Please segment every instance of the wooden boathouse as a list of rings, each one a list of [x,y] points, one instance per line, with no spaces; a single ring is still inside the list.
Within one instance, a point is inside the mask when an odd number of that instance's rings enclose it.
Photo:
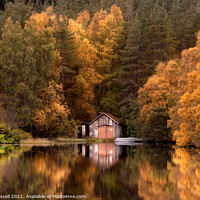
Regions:
[[[115,116],[109,113],[102,112],[101,114],[94,119],[87,125],[82,125],[82,136],[88,136],[94,138],[115,138],[122,137],[124,134],[126,129],[125,125],[124,125],[120,123],[118,118]]]

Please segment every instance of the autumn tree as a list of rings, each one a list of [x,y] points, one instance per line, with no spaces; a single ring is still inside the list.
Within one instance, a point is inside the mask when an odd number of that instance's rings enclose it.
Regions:
[[[154,129],[159,131],[159,127],[153,128],[156,123],[162,127],[166,127],[166,125],[162,126],[158,119],[162,119],[161,115],[154,121],[151,120],[155,118],[154,113],[155,109],[162,108],[166,113],[165,125],[167,122],[172,131],[173,139],[176,140],[177,144],[182,146],[189,145],[199,145],[199,96],[200,92],[199,87],[200,81],[198,76],[200,67],[199,62],[200,58],[199,49],[199,33],[198,38],[197,45],[193,48],[183,51],[182,56],[180,61],[171,61],[167,64],[159,64],[156,70],[156,74],[148,79],[147,83],[139,91],[139,102],[142,107],[140,113],[140,117],[144,122],[145,125],[148,120],[150,125],[144,126],[147,131],[147,127],[152,124],[153,130],[146,132],[153,133]],[[157,113],[162,114],[162,110],[158,110]]]
[[[119,59],[119,52],[123,38],[123,19],[121,11],[117,6],[112,6],[110,14],[102,10],[99,12],[95,13],[94,17],[90,20],[90,14],[86,11],[79,13],[76,20],[70,19],[68,29],[74,34],[75,40],[75,45],[77,48],[75,52],[75,57],[77,62],[74,67],[75,71],[74,82],[68,91],[67,100],[69,102],[70,106],[74,108],[72,112],[78,113],[74,116],[84,116],[83,119],[89,119],[95,115],[97,107],[101,107],[105,111],[118,112],[117,97],[117,88],[113,86],[112,81],[114,76],[118,73],[120,60]],[[83,113],[80,115],[80,109]],[[80,100],[80,94],[82,98]]]
[[[30,74],[32,66],[35,60],[33,59],[32,54],[33,50],[29,46],[25,46],[25,41],[30,42],[27,37],[24,36],[24,33],[19,23],[14,24],[10,17],[8,19],[3,29],[2,40],[0,41],[1,45],[0,49],[1,81],[1,91],[4,95],[4,107],[9,110],[15,109],[18,113],[18,119],[23,123],[20,125],[26,125],[30,123],[31,115],[31,110],[37,105],[41,103],[39,99],[35,96],[32,90],[33,88],[32,82],[30,78]]]
[[[181,61],[181,67],[179,71],[180,76],[179,81],[177,93],[177,101],[176,106],[172,109],[171,113],[171,121],[174,132],[174,137],[179,145],[185,145],[192,144],[199,145],[199,126],[200,128],[199,119],[199,82],[199,73],[200,49],[199,42],[200,36],[198,33],[198,38],[197,45],[193,48],[183,51]]]
[[[43,90],[43,93],[40,94],[43,106],[36,110],[35,111],[35,115],[33,119],[35,125],[39,130],[46,131],[51,131],[51,133],[62,134],[64,133],[68,135],[73,132],[74,121],[70,121],[68,120],[70,112],[65,99],[63,87],[65,88],[66,81],[65,81],[67,73],[69,73],[69,67],[72,62],[73,58],[71,58],[73,46],[71,34],[68,33],[66,21],[61,15],[58,19],[54,12],[52,7],[49,7],[45,13],[38,14],[32,15],[29,23],[33,26],[36,25],[36,29],[41,32],[48,33],[49,39],[51,38],[52,44],[52,51],[50,55],[47,55],[48,61],[44,63],[44,67],[48,67],[45,69],[50,71],[42,75],[46,80],[46,85]],[[58,50],[63,51],[60,54]],[[66,47],[63,45],[71,45]],[[40,70],[43,68],[40,66]],[[68,133],[65,132],[68,130]]]
[[[77,60],[76,71],[76,75],[74,78],[74,83],[72,87],[68,89],[68,93],[67,100],[70,106],[71,106],[72,112],[77,119],[82,120],[86,120],[90,119],[95,116],[96,113],[94,105],[94,97],[95,99],[94,91],[95,85],[99,83],[102,78],[97,70],[98,66],[97,62],[98,62],[99,58],[97,55],[98,51],[88,38],[87,35],[86,29],[89,18],[88,12],[82,12],[78,17],[76,21],[71,19],[69,20],[69,24],[68,29],[74,34],[75,40],[75,44],[77,48],[75,51],[75,56]]]
[[[98,38],[98,33],[100,30],[100,25],[101,21],[105,20],[106,16],[108,15],[107,11],[101,9],[101,10],[96,12],[91,20],[89,25],[88,26],[87,30],[88,34],[88,36],[93,43],[97,42]]]
[[[117,114],[118,107],[117,98],[117,87],[114,81],[119,71],[120,60],[119,53],[122,48],[124,40],[124,29],[123,25],[124,21],[122,13],[119,7],[115,6],[111,6],[110,14],[106,14],[106,12],[102,11],[96,15],[91,23],[99,28],[95,29],[93,28],[94,33],[92,35],[96,38],[95,45],[98,50],[98,55],[100,59],[98,63],[99,66],[98,69],[99,72],[104,78],[103,82],[96,88],[97,104],[101,105],[100,109]],[[112,99],[112,101],[109,100]]]
[[[48,131],[52,134],[56,135],[59,134],[63,134],[65,133],[63,129],[60,128],[65,125],[66,121],[69,117],[70,112],[64,98],[62,84],[58,85],[55,81],[51,81],[45,91],[42,95],[43,103],[44,105],[42,109],[37,109],[33,120],[35,125],[38,131]],[[67,134],[70,135],[69,131]]]
[[[0,28],[2,29],[8,17],[10,17],[14,22],[18,21],[22,27],[22,29],[25,25],[25,21],[29,19],[31,15],[32,7],[28,5],[25,5],[24,1],[18,0],[16,0],[15,3],[10,2],[5,5],[5,11],[0,14]],[[0,31],[0,35],[1,34],[1,30]]]
[[[178,86],[179,75],[177,70],[179,66],[178,61],[171,60],[167,64],[161,63],[157,66],[156,70],[156,74],[149,78],[147,82],[143,87],[139,89],[138,94],[139,103],[141,107],[140,114],[140,119],[143,123],[141,130],[145,137],[149,137],[155,140],[167,140],[171,138],[170,130],[167,125],[167,122],[169,118],[169,109],[175,105],[175,93]]]
[[[64,112],[64,100],[61,101],[58,94],[61,94],[62,88],[59,84],[60,79],[59,75],[63,69],[58,65],[60,58],[59,54],[55,47],[56,42],[53,36],[54,29],[52,28],[49,17],[45,12],[38,14],[33,14],[26,23],[24,30],[18,22],[14,23],[9,17],[3,30],[0,52],[1,76],[1,81],[2,93],[5,94],[3,103],[5,108],[9,110],[15,109],[18,114],[18,118],[21,122],[22,127],[33,124],[33,117],[37,118],[39,110],[47,109],[54,119],[52,112]],[[36,126],[38,121],[34,120]],[[61,118],[66,118],[66,116],[61,116]],[[66,108],[66,115],[68,112]],[[44,115],[44,122],[46,117]],[[56,89],[60,87],[60,90]]]
[[[115,6],[112,6],[110,12],[105,18],[105,19],[100,21],[99,26],[99,30],[97,33],[97,40],[96,45],[99,51],[99,56],[101,60],[99,62],[101,73],[106,73],[110,72],[110,73],[114,71],[114,67],[119,63],[119,55],[118,53],[120,49],[120,46],[123,41],[123,22],[124,22],[123,18],[122,13],[119,7]],[[115,64],[115,65],[112,64],[116,63]]]

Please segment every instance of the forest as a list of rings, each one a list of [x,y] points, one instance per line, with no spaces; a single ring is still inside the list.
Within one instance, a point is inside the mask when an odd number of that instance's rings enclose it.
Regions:
[[[100,112],[108,112],[120,117],[121,122],[127,124],[127,136],[141,136],[158,141],[174,141],[181,146],[200,144],[200,44],[200,3],[196,0],[72,0],[5,0],[0,2],[0,131],[0,140],[18,140],[29,133],[38,137],[49,135],[57,136],[64,135],[71,136],[76,124],[87,123]]]

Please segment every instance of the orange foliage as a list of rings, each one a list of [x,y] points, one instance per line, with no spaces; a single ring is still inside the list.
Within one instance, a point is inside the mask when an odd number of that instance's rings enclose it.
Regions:
[[[149,78],[146,84],[138,91],[139,97],[139,103],[142,108],[140,112],[140,118],[145,121],[149,119],[151,114],[150,112],[152,107],[161,106],[167,108],[171,119],[168,121],[168,125],[172,128],[173,132],[173,137],[177,144],[182,146],[190,144],[200,145],[200,74],[200,34],[199,32],[198,37],[197,45],[193,48],[191,48],[182,52],[180,63],[178,63],[175,61],[170,61],[166,64],[161,63],[157,66],[156,70],[156,74]]]
[[[47,130],[55,128],[64,120],[68,119],[68,116],[70,112],[67,106],[64,102],[64,99],[62,85],[58,85],[53,81],[51,82],[50,82],[48,87],[43,95],[43,102],[45,106],[44,108],[35,112],[35,117],[33,118],[34,122],[34,125],[40,130]]]
[[[140,119],[147,122],[150,118],[151,112],[152,107],[164,107],[168,109],[170,108],[171,100],[173,100],[173,96],[177,87],[178,81],[178,74],[177,72],[178,64],[176,61],[172,60],[167,63],[168,64],[162,63],[160,63],[156,68],[156,74],[149,78],[147,82],[143,87],[139,89],[138,94],[138,98],[140,106],[142,107],[140,113]]]
[[[106,11],[101,10],[95,14],[91,21],[88,11],[84,11],[78,14],[77,20],[69,19],[68,29],[75,37],[74,41],[77,48],[75,51],[75,57],[77,61],[77,74],[75,78],[73,86],[69,90],[68,102],[73,102],[72,108],[72,112],[76,115],[83,116],[81,120],[83,121],[87,121],[93,118],[96,114],[94,103],[95,97],[94,90],[97,84],[99,84],[104,80],[107,73],[116,73],[116,70],[113,69],[113,66],[117,66],[116,63],[119,63],[119,49],[120,43],[123,39],[123,16],[120,8],[116,6],[112,6],[111,10],[109,15]],[[109,74],[109,78],[113,76]]]
[[[97,40],[96,45],[99,51],[99,55],[101,59],[99,62],[100,67],[102,73],[108,72],[112,72],[113,71],[112,67],[111,69],[113,61],[115,64],[119,59],[119,55],[118,51],[122,42],[124,38],[123,32],[124,30],[123,24],[124,22],[122,13],[119,7],[118,7],[114,5],[114,6],[111,7],[111,13],[105,16],[106,13],[102,11],[101,14],[100,12],[101,16],[99,19],[103,18],[98,23],[99,26],[96,32],[97,38]]]
[[[74,86],[72,89],[77,90],[78,93],[77,98],[74,105],[75,109],[79,111],[80,113],[80,110],[84,111],[88,114],[90,119],[96,115],[95,107],[91,104],[94,100],[94,89],[95,85],[101,82],[102,78],[98,72],[97,73],[98,66],[97,61],[98,63],[99,58],[97,55],[98,51],[97,50],[94,46],[89,40],[87,36],[87,32],[83,25],[82,19],[85,15],[87,16],[88,15],[83,13],[78,16],[77,21],[70,19],[68,29],[74,34],[75,38],[75,43],[77,47],[76,51],[75,52],[75,56],[77,60],[80,65],[76,78]]]
[[[44,93],[40,94],[43,106],[39,109],[34,112],[33,122],[36,128],[41,131],[54,129],[59,126],[59,124],[68,118],[70,112],[68,106],[66,105],[63,93],[63,87],[61,83],[60,85],[61,79],[62,67],[60,66],[61,60],[60,54],[58,50],[53,45],[48,48],[53,49],[52,58],[48,57],[48,59],[55,59],[51,66],[49,66],[49,70],[46,75],[50,81],[45,89],[43,88]],[[30,18],[30,20],[26,23],[25,30],[31,37],[36,37],[32,39],[34,43],[35,38],[43,36],[45,41],[45,38],[51,38],[48,36],[52,36],[58,27],[58,20],[63,20],[62,16],[58,19],[57,19],[52,7],[48,7],[46,12],[38,13],[34,13]],[[55,38],[52,37],[52,43],[54,44],[56,43]],[[46,63],[42,63],[47,69]],[[44,52],[44,54],[38,56],[46,56]]]
[[[90,20],[90,16],[88,12],[86,11],[82,11],[84,12],[79,13],[77,18],[76,21],[77,23],[82,25],[84,28],[87,27],[88,24]]]
[[[87,29],[88,35],[91,39],[93,42],[97,41],[97,34],[100,30],[100,27],[101,21],[105,20],[106,16],[108,15],[107,11],[101,9],[100,11],[95,13],[94,16],[91,21]]]
[[[198,36],[197,46],[193,48],[183,51],[181,61],[181,66],[179,72],[180,75],[177,93],[178,95],[177,101],[177,105],[173,108],[173,112],[174,112],[171,116],[172,120],[171,121],[175,126],[174,137],[176,140],[178,145],[183,145],[191,144],[200,145],[200,117],[199,119],[200,113],[200,74],[200,47],[199,43],[200,39],[200,32]]]

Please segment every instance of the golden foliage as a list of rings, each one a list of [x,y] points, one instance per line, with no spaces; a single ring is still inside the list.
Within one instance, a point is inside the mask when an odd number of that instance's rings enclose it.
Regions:
[[[101,9],[100,11],[95,13],[94,16],[91,21],[90,24],[89,24],[87,29],[88,35],[93,42],[97,41],[97,34],[100,30],[100,27],[101,21],[105,20],[106,16],[108,15],[107,11]]]
[[[26,24],[24,29],[25,29],[27,35],[32,38],[32,43],[37,39],[35,38],[43,37],[43,41],[47,46],[42,54],[38,55],[38,57],[45,57],[46,60],[51,58],[46,55],[48,51],[47,47],[52,50],[52,60],[51,66],[47,66],[47,63],[43,63],[45,69],[39,69],[48,77],[49,83],[47,81],[47,86],[41,90],[41,94],[38,94],[42,101],[42,105],[39,109],[32,111],[34,112],[33,123],[36,128],[41,131],[48,130],[55,130],[59,125],[62,122],[68,118],[70,112],[68,107],[65,101],[63,93],[63,87],[61,83],[61,75],[63,71],[61,65],[61,59],[60,52],[55,48],[56,40],[53,36],[58,27],[59,20],[65,20],[61,15],[58,20],[55,14],[52,7],[48,7],[46,12],[38,13],[33,13],[29,20]],[[45,42],[47,38],[51,38],[53,45],[47,44]],[[49,67],[49,71],[46,70],[47,67]]]
[[[157,106],[167,107],[171,119],[168,120],[168,124],[172,129],[173,133],[173,137],[176,141],[178,145],[183,146],[190,144],[200,145],[200,74],[200,48],[199,44],[200,36],[199,32],[198,37],[197,45],[193,48],[188,49],[183,51],[181,57],[181,61],[176,61],[170,60],[167,64],[161,63],[157,66],[155,75],[149,78],[146,84],[138,91],[139,97],[139,103],[142,108],[140,114],[140,118],[147,122],[150,116],[150,111],[152,107]]]
[[[142,107],[140,113],[140,119],[147,122],[150,118],[151,114],[151,108],[156,107],[164,107],[168,109],[170,108],[176,88],[177,88],[178,80],[178,74],[177,72],[178,64],[176,61],[172,60],[167,63],[167,64],[163,63],[159,63],[159,64],[156,68],[156,74],[149,78],[147,82],[143,87],[139,89],[138,94],[138,100],[141,107]]]
[[[88,24],[90,20],[90,16],[88,12],[86,11],[82,11],[84,12],[79,13],[76,20],[77,23],[82,25],[84,28],[87,27]]]
[[[178,84],[178,89],[176,90],[177,94],[177,105],[173,108],[171,116],[171,121],[174,125],[174,137],[176,140],[178,145],[185,146],[183,145],[191,144],[200,145],[200,122],[199,118],[200,114],[200,74],[199,76],[200,70],[200,54],[199,37],[198,33],[198,38],[197,45],[193,48],[183,51],[181,61],[181,66],[178,73],[180,74]]]
[[[110,14],[106,15],[106,12],[101,11],[100,14],[101,14],[99,18],[100,20],[98,23],[98,28],[96,31],[97,40],[96,44],[95,44],[99,51],[99,55],[101,59],[99,62],[99,64],[102,73],[108,72],[112,72],[113,71],[112,66],[113,61],[114,63],[118,62],[119,56],[118,51],[121,44],[124,38],[123,32],[124,30],[123,24],[124,22],[123,16],[121,11],[120,8],[114,5],[111,8]]]
[[[63,121],[67,119],[70,112],[67,105],[64,102],[63,90],[62,85],[59,85],[57,84],[53,81],[51,81],[48,87],[43,95],[43,102],[45,106],[43,109],[39,110],[36,111],[33,120],[34,120],[34,124],[37,128],[39,130],[50,130],[54,129]]]
[[[80,110],[84,111],[88,114],[90,119],[96,115],[95,107],[91,104],[94,100],[94,91],[95,85],[101,82],[102,81],[102,77],[98,72],[98,63],[99,59],[98,55],[98,51],[88,38],[87,34],[86,25],[89,20],[89,17],[87,12],[82,12],[84,13],[79,14],[76,21],[70,19],[68,28],[70,32],[74,34],[75,38],[75,43],[77,47],[76,51],[75,52],[75,56],[77,60],[80,65],[78,72],[78,74],[76,77],[74,87],[71,89],[77,90],[76,93],[78,92],[77,98],[75,101],[74,105],[75,109],[80,111]]]

